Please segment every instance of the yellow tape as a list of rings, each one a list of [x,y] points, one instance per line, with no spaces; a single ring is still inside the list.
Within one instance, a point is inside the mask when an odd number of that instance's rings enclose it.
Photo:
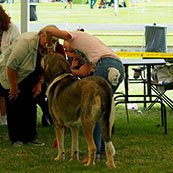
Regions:
[[[168,53],[152,52],[115,52],[119,57],[123,57],[138,58],[173,58],[173,53]]]

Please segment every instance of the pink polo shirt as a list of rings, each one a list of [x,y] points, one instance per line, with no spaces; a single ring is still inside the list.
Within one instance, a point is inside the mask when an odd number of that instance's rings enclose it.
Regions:
[[[107,46],[98,39],[95,37],[85,32],[77,31],[73,31],[75,32],[69,32],[72,38],[69,40],[67,41],[69,42],[76,53],[77,54],[81,57],[88,60],[89,62],[90,63],[95,67],[96,64],[101,57],[108,55],[112,55],[113,57],[116,56],[112,49]]]

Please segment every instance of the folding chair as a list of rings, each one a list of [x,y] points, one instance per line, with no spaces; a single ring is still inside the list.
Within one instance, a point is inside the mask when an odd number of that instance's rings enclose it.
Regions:
[[[173,110],[173,103],[172,99],[169,98],[165,93],[165,92],[169,90],[173,90],[173,82],[165,84],[160,84],[152,81],[151,90],[152,88],[152,90],[159,98],[156,98],[155,101],[159,99],[160,98],[160,100],[161,100],[166,104]],[[152,103],[148,106],[148,110],[149,110],[153,107],[155,103],[154,102]]]
[[[166,104],[173,110],[173,101],[164,93],[169,90],[173,90],[173,64],[172,64],[168,62],[165,66],[161,67],[157,67],[153,69],[153,72],[152,77],[154,81],[152,81],[152,83],[151,88],[154,93]],[[149,105],[148,109],[151,109],[153,107],[154,103],[150,104],[152,105]],[[158,101],[158,98],[157,99]]]

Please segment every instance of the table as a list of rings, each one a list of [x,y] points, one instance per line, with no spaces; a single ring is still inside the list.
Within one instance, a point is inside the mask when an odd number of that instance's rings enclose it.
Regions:
[[[123,59],[121,60],[125,68],[125,73],[124,80],[125,94],[114,98],[116,102],[115,105],[122,103],[126,103],[124,104],[131,103],[151,103],[156,101],[152,99],[158,97],[157,95],[152,95],[151,90],[151,67],[154,65],[163,65],[166,63],[164,59]],[[129,78],[128,67],[131,66],[139,66],[141,65],[146,66],[147,70],[146,82],[147,86],[147,92],[145,96],[145,94],[137,95],[130,95],[129,92]],[[160,97],[156,102],[161,104],[161,118],[162,126],[164,126],[165,134],[167,134],[167,130],[166,113],[166,108],[161,99]],[[138,101],[132,101],[128,99],[131,97],[142,97],[145,99]],[[116,101],[117,99],[119,97],[124,97],[124,100]],[[128,111],[126,111],[127,115],[127,119],[128,117]],[[149,99],[150,100],[146,100],[147,96]],[[126,108],[127,110],[127,105]]]
[[[122,62],[125,67],[125,79],[124,77],[125,83],[125,90],[126,100],[128,100],[128,84],[129,80],[128,69],[129,66],[138,66],[143,65],[147,67],[147,86],[148,92],[147,96],[149,96],[150,100],[152,99],[151,94],[151,66],[156,65],[162,65],[166,63],[164,59],[122,59]]]

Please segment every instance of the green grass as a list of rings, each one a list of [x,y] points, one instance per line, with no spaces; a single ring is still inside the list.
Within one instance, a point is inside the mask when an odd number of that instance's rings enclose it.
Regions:
[[[159,24],[172,24],[172,18],[173,2],[168,0],[151,0],[151,3],[144,3],[144,6],[139,5],[137,6],[133,6],[130,8],[118,8],[118,16],[115,16],[114,12],[114,8],[98,9],[91,10],[89,7],[89,4],[73,4],[73,9],[64,9],[65,3],[58,2],[50,3],[37,3],[37,12],[39,20],[34,23],[46,23],[50,22],[57,23],[64,23],[66,22],[74,24],[85,24],[83,23],[90,24],[152,24],[154,21]],[[19,23],[20,21],[20,3],[16,0],[12,7],[12,18],[14,22]],[[10,6],[4,2],[3,6],[9,13],[10,9]]]
[[[52,3],[37,3],[38,24],[39,23],[47,23],[48,21],[58,23],[64,23],[66,22],[76,24],[80,24],[84,23],[91,24],[144,24],[153,23],[154,21],[159,24],[172,24],[172,19],[171,21],[172,16],[173,4],[172,0],[168,5],[168,0],[163,1],[159,1],[163,3],[156,3],[157,1],[152,0],[151,3],[144,3],[144,6],[133,6],[130,8],[119,8],[118,11],[118,16],[114,16],[114,8],[98,9],[97,8],[93,10],[90,9],[88,4],[73,4],[73,9],[64,9],[64,7],[65,3],[58,2]],[[20,4],[21,3],[17,2],[13,4],[12,9],[13,7],[12,14],[13,14],[12,18],[15,22],[19,23],[20,21]],[[10,10],[10,6],[6,3],[2,5],[7,9],[8,12]]]
[[[70,128],[66,131],[65,138],[66,160],[57,162],[53,160],[57,155],[57,148],[52,148],[52,145],[55,139],[55,133],[53,127],[41,127],[41,116],[42,112],[38,106],[38,139],[45,142],[45,146],[39,147],[29,145],[25,145],[21,147],[12,147],[12,146],[8,137],[8,131],[6,126],[0,126],[0,172],[14,172],[21,173],[25,172],[48,173],[46,172],[74,173],[78,172],[89,173],[91,172],[96,173],[106,172],[125,173],[147,173],[145,172],[152,173],[161,172],[165,173],[173,171],[173,137],[173,117],[172,110],[167,106],[167,116],[168,134],[164,135],[164,128],[160,126],[161,122],[160,105],[156,104],[150,111],[143,110],[143,104],[138,104],[138,110],[129,110],[129,114],[130,124],[127,123],[126,115],[124,105],[119,104],[115,110],[115,131],[112,136],[112,140],[116,150],[115,160],[116,168],[114,169],[108,169],[105,164],[107,158],[102,157],[100,162],[94,166],[86,167],[80,162],[69,162],[70,157],[71,137]],[[80,159],[84,158],[87,154],[87,145],[80,126],[80,139],[79,143]],[[141,84],[133,84],[130,88],[130,93],[135,94],[141,94]],[[173,94],[171,90],[166,93],[173,99]],[[123,84],[119,87],[118,91],[123,91],[124,89]]]
[[[157,24],[164,25],[172,24],[173,10],[173,1],[169,0],[151,0],[151,3],[145,2],[142,7],[142,3],[136,5],[132,5],[131,8],[118,8],[118,16],[115,16],[114,12],[114,8],[99,9],[95,9],[91,10],[89,7],[89,4],[73,4],[73,9],[64,9],[65,3],[58,2],[50,3],[37,3],[37,8],[36,6],[37,11],[38,21],[34,21],[29,23],[38,24],[56,24],[58,27],[58,24],[62,24],[66,25],[71,24],[76,24],[76,29],[84,24],[153,24],[155,21]],[[104,37],[100,36],[99,38],[107,45],[142,45],[143,41],[143,36],[131,37],[124,36]],[[12,22],[19,24],[20,22],[20,5],[19,0],[15,0],[15,2],[12,7]],[[126,31],[114,31],[109,28],[104,31],[85,31],[88,32],[128,32]],[[172,45],[173,41],[173,37],[169,36],[167,39],[167,45]],[[4,2],[3,6],[9,14],[10,11],[10,5],[5,3]],[[135,33],[141,31],[129,31]],[[172,30],[167,32],[173,32]],[[32,31],[32,28],[29,29]]]
[[[115,118],[115,132],[112,137],[113,142],[116,150],[115,160],[116,168],[112,170],[108,169],[105,164],[106,160],[103,156],[100,163],[98,163],[94,166],[86,167],[80,162],[67,162],[70,158],[70,152],[71,136],[69,128],[65,135],[66,161],[55,162],[54,158],[57,154],[57,149],[52,148],[52,145],[55,139],[55,135],[53,127],[44,127],[40,126],[41,112],[38,108],[38,138],[46,144],[44,147],[38,147],[27,145],[18,148],[12,147],[8,137],[8,131],[6,126],[0,126],[0,172],[4,173],[9,172],[23,173],[24,172],[45,173],[49,172],[68,173],[68,172],[72,173],[81,172],[86,173],[95,172],[135,173],[140,172],[142,173],[173,172],[173,112],[167,107],[168,134],[164,136],[164,131],[162,127],[156,125],[160,124],[160,107],[157,103],[151,111],[144,111],[142,105],[139,105],[139,111],[129,110],[130,124],[127,123],[124,105],[119,105],[116,107]],[[153,23],[154,20],[159,24],[172,24],[172,13],[168,16],[168,11],[167,0],[152,0],[151,4],[145,3],[145,8],[132,6],[130,9],[126,8],[119,9],[118,16],[114,16],[114,10],[109,8],[107,9],[100,9],[90,10],[88,5],[84,5],[74,4],[72,10],[68,9],[66,11],[63,9],[64,5],[63,3],[52,3],[48,4],[44,3],[40,3],[37,8],[39,21],[32,23],[63,23],[67,22],[76,24],[76,26],[83,23],[93,23],[100,24],[98,23],[137,24]],[[109,44],[142,44],[142,39],[138,37],[132,39],[132,37],[127,38],[123,37],[105,37],[103,41]],[[80,159],[87,155],[87,145],[82,133],[82,129],[80,127],[80,140],[79,144],[80,152]],[[13,15],[12,20],[16,23],[20,23],[20,5],[17,1],[13,6]],[[134,94],[141,93],[141,85],[133,86],[129,90]],[[168,90],[168,94],[173,100],[173,92]],[[9,11],[9,5],[5,4],[2,5]],[[173,11],[173,2],[171,1],[170,11]],[[123,85],[121,85],[118,91],[123,91],[124,89]],[[104,31],[107,32],[114,32],[112,31]]]
[[[57,153],[57,148],[51,148],[55,138],[55,135],[53,127],[40,127],[40,121],[38,121],[38,138],[42,141],[44,141],[46,145],[42,147],[38,147],[29,145],[25,145],[21,147],[12,147],[8,137],[6,126],[0,126],[0,172],[46,172],[58,172],[65,173],[69,172],[73,173],[80,172],[118,172],[122,173],[147,172],[151,173],[160,172],[169,172],[173,171],[173,137],[173,118],[171,109],[167,109],[168,127],[168,134],[164,135],[162,126],[157,127],[160,122],[160,107],[156,105],[151,111],[142,111],[142,115],[141,112],[129,110],[130,122],[131,123],[127,124],[126,117],[123,104],[116,107],[115,122],[115,132],[112,137],[113,142],[116,150],[115,160],[116,168],[110,170],[105,166],[106,158],[102,158],[100,163],[96,163],[96,166],[84,167],[83,163],[72,161],[74,162],[69,162],[70,156],[70,152],[71,136],[69,128],[65,135],[66,161],[57,162],[53,160]],[[87,155],[87,146],[80,127],[80,140],[79,144],[80,152],[80,159]],[[138,108],[142,110],[144,108],[140,107]]]

